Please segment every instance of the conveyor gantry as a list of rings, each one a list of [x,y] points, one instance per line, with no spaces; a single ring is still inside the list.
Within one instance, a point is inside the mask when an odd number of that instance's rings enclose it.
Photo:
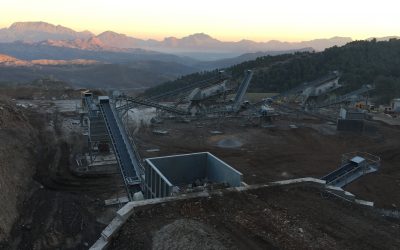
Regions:
[[[215,85],[227,80],[230,77],[220,72],[219,76],[214,76],[208,79],[196,82],[177,89],[153,96],[132,98],[133,97],[123,97],[124,100],[128,101],[128,103],[124,105],[120,106],[115,109],[118,111],[123,111],[125,112],[130,109],[138,105],[142,105],[150,107],[154,107],[163,110],[173,113],[181,115],[186,115],[189,113],[183,110],[168,106],[159,104],[156,100],[159,100],[165,97],[177,95],[187,92],[195,88],[202,88]]]
[[[112,106],[110,105],[108,97],[99,97],[99,105],[100,109],[105,121],[106,125],[114,150],[118,163],[126,185],[128,190],[130,185],[131,186],[137,185],[141,184],[141,174],[142,170],[139,158],[134,151],[123,126],[116,113]],[[130,194],[129,189],[127,194]]]
[[[335,99],[328,101],[316,106],[318,108],[322,108],[338,104],[351,100],[354,96],[357,96],[372,90],[375,88],[369,85],[363,85],[361,88],[354,91],[350,92]]]
[[[239,87],[232,106],[233,111],[238,111],[242,103],[243,99],[251,81],[253,74],[254,73],[250,70],[248,70],[245,72],[245,76],[242,82]]]
[[[300,95],[308,88],[313,86],[320,85],[324,83],[335,79],[339,77],[338,76],[337,74],[329,74],[325,76],[309,83],[302,83],[293,88],[290,89],[271,97],[272,100],[276,100],[280,98],[287,97],[291,95]]]
[[[180,88],[165,92],[161,94],[152,96],[146,97],[146,99],[154,100],[158,100],[165,97],[180,94],[191,91],[192,90],[196,88],[203,88],[214,85],[229,79],[230,77],[220,72],[218,76],[214,76],[208,79],[192,83]]]
[[[181,115],[188,115],[189,113],[188,111],[184,110],[178,108],[160,104],[157,102],[146,99],[134,98],[128,98],[125,100],[129,102],[129,103],[125,105],[116,108],[117,112],[118,111],[128,110],[138,105],[149,106],[147,107],[152,107],[169,112]]]

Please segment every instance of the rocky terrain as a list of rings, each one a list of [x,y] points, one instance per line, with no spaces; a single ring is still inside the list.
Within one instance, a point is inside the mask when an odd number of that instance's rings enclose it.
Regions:
[[[239,193],[235,192],[220,194],[212,197],[170,202],[138,208],[122,228],[119,234],[111,244],[110,249],[222,249],[398,249],[400,245],[399,231],[400,231],[399,221],[386,219],[371,209],[365,208],[328,196],[316,188],[291,186],[287,187],[275,187],[263,188]]]
[[[81,146],[85,143],[81,135],[77,133],[79,127],[71,123],[71,114],[76,114],[75,105],[68,104],[71,98],[77,98],[81,93],[68,88],[64,83],[51,81],[40,81],[28,86],[2,86],[0,92],[2,96],[0,100],[0,187],[2,191],[0,197],[0,249],[75,249],[87,249],[90,243],[96,239],[97,235],[109,220],[113,213],[114,207],[104,208],[104,200],[113,196],[123,188],[119,176],[115,174],[93,178],[75,176],[71,171],[70,157],[77,152],[82,152]],[[63,112],[62,105],[67,106]]]
[[[33,123],[28,114],[24,112],[8,101],[2,96],[0,102],[0,190],[1,188],[0,197],[0,232],[0,241],[7,239],[14,223],[19,218],[19,211],[25,198],[28,197],[32,187],[32,178],[36,171],[36,165],[38,162],[38,156],[41,152],[40,150],[39,131],[36,124],[31,124]]]

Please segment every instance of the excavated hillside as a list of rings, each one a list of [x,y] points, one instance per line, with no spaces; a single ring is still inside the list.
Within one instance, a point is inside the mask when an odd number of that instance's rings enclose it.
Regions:
[[[28,115],[11,103],[4,99],[0,99],[0,191],[0,222],[0,242],[7,238],[14,223],[19,216],[18,209],[22,204],[23,200],[27,197],[32,184],[32,176],[34,175],[36,166],[39,140],[37,128],[31,122]]]

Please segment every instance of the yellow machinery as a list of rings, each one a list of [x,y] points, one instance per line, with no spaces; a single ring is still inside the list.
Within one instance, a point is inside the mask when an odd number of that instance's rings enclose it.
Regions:
[[[359,109],[366,110],[370,112],[375,110],[375,106],[371,104],[366,104],[363,100],[362,102],[358,102],[354,104],[354,107]]]

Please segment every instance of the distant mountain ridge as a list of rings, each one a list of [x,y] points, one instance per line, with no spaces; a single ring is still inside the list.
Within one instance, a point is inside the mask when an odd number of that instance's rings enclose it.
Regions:
[[[135,45],[139,45],[143,40],[131,37],[128,36],[124,34],[120,34],[112,31],[106,31],[96,36],[97,40],[98,39],[104,44],[111,47],[118,48],[131,48],[138,47]]]
[[[63,45],[64,41],[47,41],[36,43],[27,43],[17,41],[19,42],[7,43],[0,43],[0,54],[5,54],[25,60],[49,59],[56,60],[67,60],[80,59],[95,60],[110,63],[125,63],[143,61],[152,61],[173,62],[185,64],[192,64],[194,60],[190,58],[185,58],[174,55],[139,49],[127,49],[123,51],[97,50],[83,49],[75,48],[74,46],[55,46],[55,43],[59,43]]]
[[[83,65],[100,64],[101,62],[94,60],[77,59],[73,60],[57,60],[41,59],[28,61],[26,60],[22,60],[8,55],[2,54],[0,54],[0,66],[13,67],[28,67],[38,65],[44,66],[45,65]]]
[[[41,45],[46,45],[50,46],[59,47],[71,48],[85,50],[92,50],[99,51],[103,50],[110,51],[120,51],[120,49],[117,49],[113,47],[108,46],[105,44],[98,38],[94,36],[86,39],[82,38],[78,38],[73,40],[47,40],[39,42],[37,43]]]
[[[150,39],[146,40],[132,37],[111,31],[106,31],[98,35],[96,35],[88,31],[77,32],[72,29],[59,25],[55,25],[43,22],[18,22],[13,24],[8,28],[0,29],[0,43],[20,41],[32,43],[36,43],[40,42],[55,46],[73,48],[77,48],[87,50],[111,50],[139,48],[143,49],[169,53],[192,52],[211,52],[226,53],[233,52],[237,55],[262,51],[279,51],[300,49],[312,47],[317,52],[336,45],[341,46],[353,40],[348,37],[334,37],[326,39],[318,39],[300,42],[284,42],[273,40],[266,42],[256,42],[249,40],[242,40],[235,42],[227,42],[216,39],[204,33],[197,33],[181,38],[171,37],[167,37],[160,41]]]
[[[77,32],[69,28],[59,25],[55,25],[44,22],[17,22],[12,24],[9,28],[0,29],[0,42],[12,42],[20,40],[27,42],[37,42],[49,39],[59,40],[76,39],[86,39],[95,36],[94,34],[88,31]]]
[[[225,68],[248,61],[255,60],[256,58],[268,56],[274,56],[284,54],[293,54],[297,52],[312,52],[314,48],[302,48],[304,49],[292,50],[278,51],[260,52],[248,53],[235,57],[218,60],[213,61],[201,62],[197,63],[195,66],[202,69],[209,70],[215,69],[218,68]]]
[[[60,80],[68,83],[75,87],[102,88],[110,89],[121,88],[138,89],[147,88],[189,73],[195,72],[197,70],[187,66],[173,62],[151,61],[142,61],[123,63],[106,63],[93,60],[78,59],[68,60],[40,59],[30,60],[26,60],[3,54],[0,54],[0,85],[3,83],[25,83],[44,78],[51,78]]]

